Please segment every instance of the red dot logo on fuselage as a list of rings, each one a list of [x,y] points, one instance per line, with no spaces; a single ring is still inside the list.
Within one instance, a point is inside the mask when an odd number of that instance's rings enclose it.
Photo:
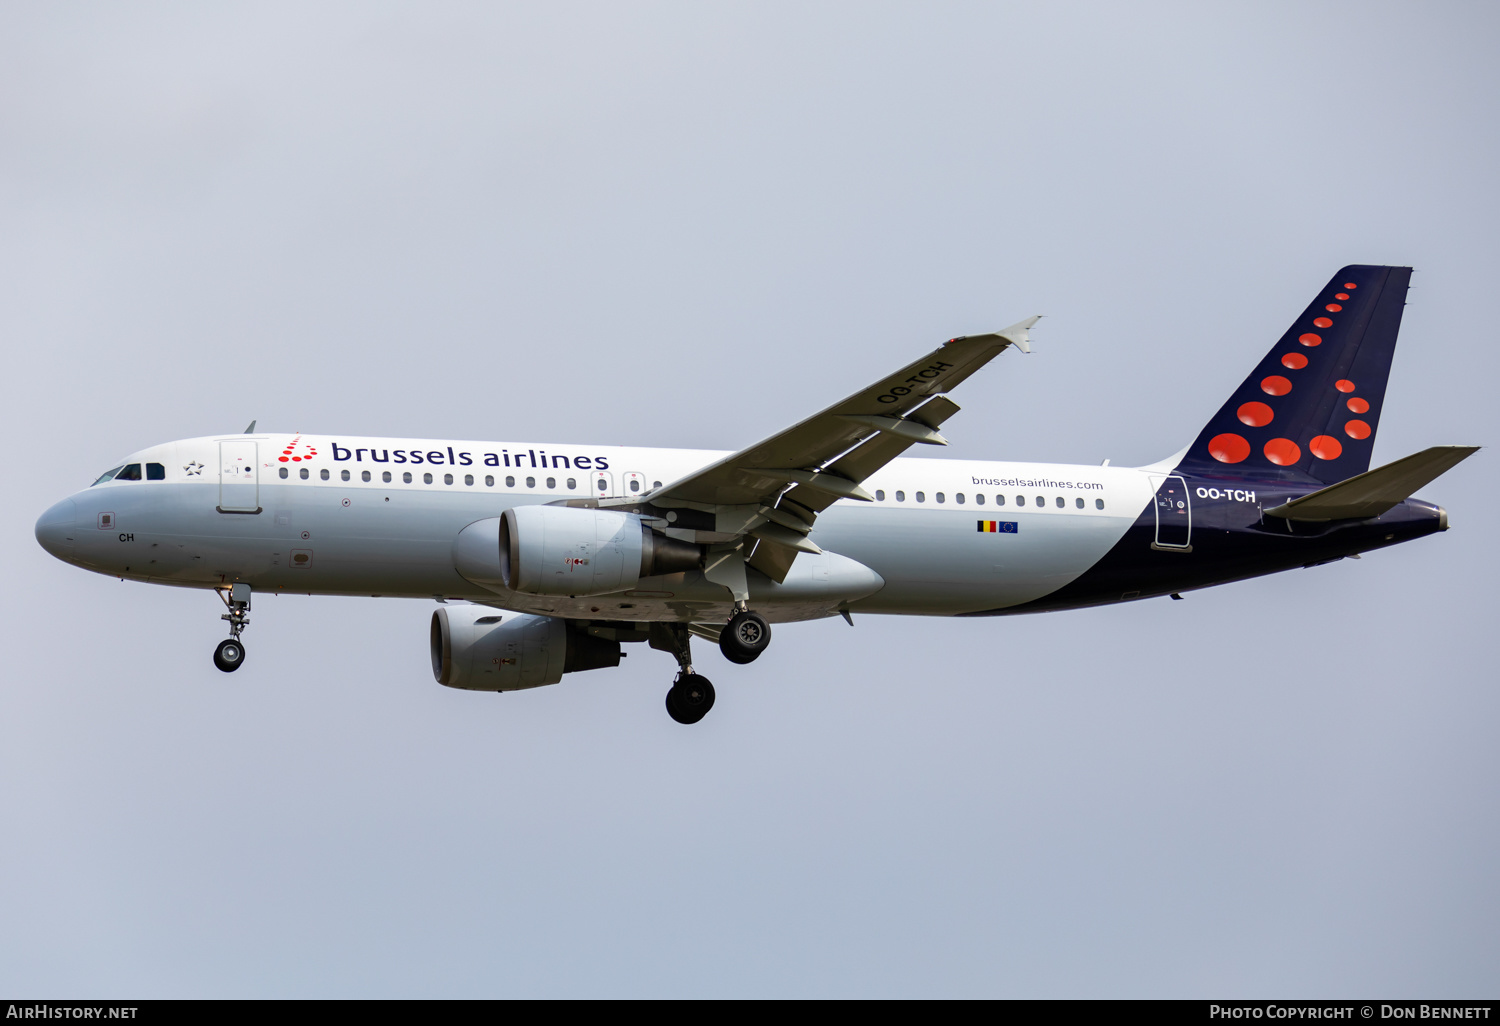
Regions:
[[[302,442],[299,435],[293,438],[284,448],[278,460],[283,463],[310,460],[317,455],[317,449],[309,443]],[[300,446],[301,453],[296,452]]]

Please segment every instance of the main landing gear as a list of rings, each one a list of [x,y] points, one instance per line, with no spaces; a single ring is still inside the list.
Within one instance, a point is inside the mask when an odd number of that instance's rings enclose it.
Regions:
[[[692,665],[690,645],[691,637],[686,624],[657,622],[651,625],[649,645],[653,648],[671,653],[677,659],[680,669],[678,675],[666,696],[665,703],[668,713],[674,721],[684,724],[696,724],[709,712],[715,702],[715,692],[712,684],[707,678],[695,673]]]
[[[715,700],[715,691],[711,682],[706,678],[692,672],[690,668],[678,676],[667,693],[665,701],[667,711],[674,721],[684,724],[698,723],[711,709]]]
[[[251,607],[251,586],[241,583],[215,590],[229,611],[220,617],[229,623],[231,636],[216,647],[213,658],[215,666],[223,672],[233,672],[242,665],[245,657],[245,648],[239,637],[249,622],[247,614]]]
[[[687,624],[657,622],[650,625],[650,647],[673,654],[679,665],[679,673],[665,699],[666,709],[674,721],[685,724],[697,723],[712,709],[715,699],[713,683],[693,670],[690,647],[691,631]],[[718,635],[719,646],[726,659],[737,664],[747,664],[755,660],[769,645],[771,632],[767,621],[759,614],[740,607]],[[712,629],[692,628],[705,636],[712,637]]]
[[[736,664],[747,664],[754,661],[769,645],[771,634],[769,624],[759,614],[742,609],[734,614],[720,634],[719,645],[725,658]]]

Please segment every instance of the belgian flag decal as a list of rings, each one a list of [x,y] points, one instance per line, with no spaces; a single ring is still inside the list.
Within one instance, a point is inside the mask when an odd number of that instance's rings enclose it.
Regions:
[[[1017,522],[979,520],[977,524],[979,533],[1017,533]]]

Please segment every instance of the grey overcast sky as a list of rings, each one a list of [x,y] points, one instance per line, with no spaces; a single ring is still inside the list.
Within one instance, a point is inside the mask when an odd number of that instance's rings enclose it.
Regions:
[[[0,993],[66,996],[1484,996],[1500,984],[1500,714],[1494,652],[1497,485],[1486,450],[1422,492],[1449,509],[1454,530],[1388,552],[1165,600],[1080,612],[988,620],[860,619],[780,627],[770,653],[749,668],[701,657],[720,694],[712,716],[687,730],[663,714],[670,659],[634,647],[622,667],[507,696],[451,692],[431,680],[425,602],[292,597],[257,604],[243,671],[224,677],[209,662],[222,629],[213,595],[99,578],[49,558],[31,535],[41,510],[142,445],[259,425],[265,430],[736,448],[800,418],[946,339],[1043,313],[1031,357],[1009,352],[960,389],[948,457],[1144,464],[1184,446],[1337,267],[1358,261],[1417,267],[1375,456],[1382,463],[1436,443],[1497,444],[1497,7],[1487,3],[11,4],[0,5],[0,414],[10,453],[1,508]]]

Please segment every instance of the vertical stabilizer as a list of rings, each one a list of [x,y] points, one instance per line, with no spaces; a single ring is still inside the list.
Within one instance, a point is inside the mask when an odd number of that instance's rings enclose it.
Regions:
[[[1207,425],[1188,450],[1180,466],[1201,473],[1339,482],[1368,470],[1412,268],[1351,265],[1336,274]]]

